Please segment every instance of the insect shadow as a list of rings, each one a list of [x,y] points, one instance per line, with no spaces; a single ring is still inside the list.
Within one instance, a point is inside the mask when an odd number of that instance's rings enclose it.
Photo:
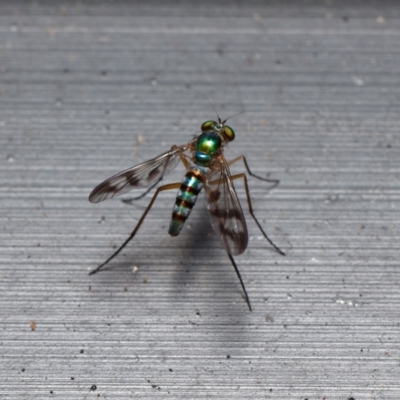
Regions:
[[[204,292],[209,296],[216,298],[221,286],[220,282],[227,280],[225,264],[223,260],[220,264],[222,251],[218,244],[218,239],[213,230],[205,208],[198,208],[192,218],[190,228],[183,231],[181,239],[180,248],[182,259],[178,264],[174,270],[174,282],[180,284],[180,291],[184,297],[187,292],[195,290],[193,289],[198,287],[198,276],[206,277],[208,272],[212,269],[212,284],[209,284],[207,288]],[[218,259],[218,263],[214,262]],[[175,297],[175,293],[171,294]]]

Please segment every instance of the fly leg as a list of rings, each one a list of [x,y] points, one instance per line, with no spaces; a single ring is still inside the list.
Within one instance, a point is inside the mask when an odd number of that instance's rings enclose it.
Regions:
[[[242,279],[238,268],[236,264],[232,255],[227,252],[227,254],[234,268],[241,285],[245,296],[245,300],[248,306],[250,311],[252,311],[252,308],[250,302],[249,297],[246,290],[244,283]]]
[[[104,262],[95,269],[88,274],[91,275],[97,272],[104,266],[120,253],[123,248],[133,239],[151,208],[159,193],[162,191],[177,189],[181,186],[181,183],[173,183],[171,184],[163,185],[157,189],[150,202],[130,235],[120,247]]]
[[[228,162],[229,167],[230,166],[236,162],[242,160],[249,175],[261,180],[268,182],[270,182],[274,184],[272,187],[272,188],[276,187],[279,183],[279,180],[275,179],[270,179],[261,177],[251,172],[250,168],[244,155],[241,155],[237,157]]]
[[[247,179],[247,177],[245,173],[241,173],[231,176],[231,180],[233,180],[243,178],[245,187],[246,194],[248,205],[249,211],[254,220],[258,226],[263,235],[267,240],[274,248],[278,253],[284,256],[285,254],[279,247],[275,245],[265,232],[256,217],[253,210],[251,201]],[[245,160],[246,159],[242,156],[243,160]],[[266,180],[263,178],[259,178],[264,180]],[[246,161],[245,164],[246,166]]]

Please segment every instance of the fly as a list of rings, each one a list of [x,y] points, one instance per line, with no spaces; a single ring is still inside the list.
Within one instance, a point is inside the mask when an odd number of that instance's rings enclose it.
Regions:
[[[177,188],[178,192],[174,205],[169,230],[170,236],[178,236],[196,201],[198,195],[203,188],[206,195],[206,206],[213,228],[216,232],[234,268],[243,290],[247,306],[252,310],[248,294],[233,256],[242,254],[248,246],[248,233],[245,219],[234,185],[233,181],[243,179],[249,211],[263,235],[278,253],[285,255],[283,251],[278,248],[267,235],[258,221],[254,214],[249,193],[247,175],[243,173],[231,175],[229,167],[237,161],[242,161],[249,175],[261,180],[278,184],[279,181],[260,177],[252,173],[244,156],[239,156],[228,162],[223,153],[225,146],[234,140],[235,136],[233,129],[225,124],[227,120],[222,121],[217,114],[218,121],[209,120],[202,124],[200,135],[187,143],[180,146],[173,145],[170,150],[154,158],[119,173],[106,180],[93,189],[89,197],[89,202],[96,203],[124,194],[136,188],[148,188],[143,194],[131,200],[136,200],[143,197],[163,179],[165,175],[174,169],[181,160],[186,169],[186,173],[181,183],[172,183],[159,186],[156,190],[147,207],[132,232],[122,245],[104,262],[89,274],[94,274],[118,255],[121,251],[135,236],[160,192]]]

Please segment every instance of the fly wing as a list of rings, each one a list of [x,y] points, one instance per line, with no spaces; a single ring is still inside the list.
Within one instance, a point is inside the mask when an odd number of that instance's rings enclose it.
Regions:
[[[221,154],[221,163],[219,169],[211,170],[207,177],[207,181],[205,185],[207,208],[211,221],[212,226],[219,236],[222,244],[229,255],[238,255],[244,252],[247,246],[248,240],[248,234],[245,220],[242,209],[233,184],[227,163],[224,157]]]
[[[179,161],[179,156],[190,146],[187,144],[179,147],[173,148],[169,151],[162,154],[157,157],[142,163],[126,170],[120,172],[104,181],[94,188],[89,197],[89,201],[93,203],[97,203],[107,199],[119,196],[136,188],[144,188],[162,179],[163,176],[175,168]]]

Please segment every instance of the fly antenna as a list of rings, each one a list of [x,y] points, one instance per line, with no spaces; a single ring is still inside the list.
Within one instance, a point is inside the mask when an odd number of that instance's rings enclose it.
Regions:
[[[217,116],[218,120],[218,122],[223,124],[214,106],[207,96],[206,96],[202,93],[196,90],[194,91],[199,94],[207,100],[213,109]]]
[[[240,112],[239,112],[230,116],[227,118],[222,122],[221,122],[223,126],[227,120],[235,116],[245,113],[247,111],[242,111]]]

